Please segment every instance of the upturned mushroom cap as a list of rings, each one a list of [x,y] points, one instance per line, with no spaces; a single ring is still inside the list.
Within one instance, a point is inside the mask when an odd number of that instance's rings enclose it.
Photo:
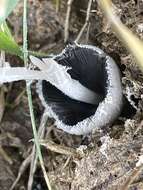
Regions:
[[[57,127],[71,134],[81,135],[86,134],[93,132],[97,128],[103,127],[107,125],[112,123],[119,115],[121,111],[123,98],[121,80],[120,76],[120,72],[116,64],[111,57],[107,55],[101,50],[94,46],[80,45],[74,44],[66,47],[61,54],[54,56],[52,59],[56,61],[58,67],[64,69],[63,71],[64,75],[61,82],[62,84],[60,88],[56,84],[49,80],[43,80],[38,83],[37,87],[39,96],[42,102],[46,109],[48,116],[54,118],[56,123]],[[65,77],[69,78],[68,82],[64,86],[64,79]],[[42,59],[47,64],[48,59]]]
[[[101,50],[95,46],[91,46],[74,44],[66,47],[61,54],[57,55],[52,58],[41,59],[31,56],[30,57],[33,64],[38,67],[39,70],[32,70],[22,67],[13,67],[7,66],[3,68],[0,68],[0,83],[22,80],[38,80],[37,90],[40,98],[49,116],[55,119],[57,127],[69,133],[79,135],[87,134],[93,132],[96,128],[100,128],[112,123],[119,115],[121,111],[123,102],[123,95],[119,69],[113,59],[107,55]]]

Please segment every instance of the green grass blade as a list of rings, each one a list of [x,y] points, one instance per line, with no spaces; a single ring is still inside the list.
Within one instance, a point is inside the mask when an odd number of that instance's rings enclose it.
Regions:
[[[6,21],[5,21],[1,24],[0,28],[0,32],[4,32],[11,40],[15,41],[8,26],[7,25]]]
[[[44,176],[47,186],[48,190],[52,190],[51,185],[50,187],[50,182],[46,172],[46,169],[45,168],[43,159],[40,146],[38,137],[37,133],[35,120],[33,106],[32,101],[32,97],[30,85],[27,83],[26,82],[27,89],[28,101],[30,113],[32,126],[33,132],[36,148],[37,155],[39,159],[40,163]],[[27,63],[28,59],[28,55],[27,42],[27,0],[24,0],[24,4],[23,17],[23,47],[24,59],[24,63],[26,67],[28,63],[28,61]]]
[[[21,56],[22,58],[23,54],[21,49],[14,40],[5,33],[1,31],[0,32],[0,50],[4,50],[6,52],[11,54],[18,55],[20,58]]]

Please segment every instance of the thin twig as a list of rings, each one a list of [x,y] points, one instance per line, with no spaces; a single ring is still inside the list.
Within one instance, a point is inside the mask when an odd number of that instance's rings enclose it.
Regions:
[[[24,60],[24,64],[26,68],[28,65],[28,52],[27,48],[28,50],[27,39],[28,30],[27,27],[27,0],[24,0],[23,16],[23,48]]]
[[[88,44],[89,39],[90,29],[91,23],[89,22],[88,24],[86,36],[85,44]]]
[[[67,10],[65,22],[64,35],[64,42],[67,42],[69,35],[69,24],[71,9],[71,7],[74,0],[68,0],[67,5]]]
[[[0,85],[0,123],[1,121],[2,120],[5,108],[5,99],[4,86],[2,85]],[[4,67],[5,65],[5,52],[3,51],[1,51],[0,60],[0,67]]]
[[[130,186],[137,177],[142,170],[143,168],[143,164],[142,164],[139,166],[134,168],[131,175],[129,176],[125,183],[125,185],[124,183],[121,187],[120,186],[118,190],[122,190],[120,189],[124,190],[128,190]]]
[[[69,156],[64,164],[62,168],[62,170],[64,170],[70,162],[70,161],[72,157],[70,156]]]
[[[31,190],[32,188],[33,182],[34,174],[36,170],[37,159],[36,148],[34,144],[33,147],[31,155],[31,157],[30,170],[29,177],[27,187],[28,190]]]
[[[85,29],[88,25],[89,21],[91,8],[92,4],[92,0],[89,0],[87,9],[86,13],[86,17],[85,22],[78,35],[75,41],[75,42],[79,43],[78,42],[80,39]]]
[[[136,35],[132,33],[132,31],[127,28],[121,21],[115,13],[113,3],[109,0],[101,0],[103,1],[97,0],[98,3],[100,7],[101,7],[107,18],[111,24],[111,26],[115,32],[115,33],[117,36],[123,43],[135,58],[137,63],[142,70],[143,72],[143,43]]]
[[[60,12],[59,11],[60,5],[60,0],[56,0],[56,13]]]
[[[53,142],[54,141],[46,140],[41,140],[40,143],[42,145],[48,149],[54,152],[66,155],[71,156],[78,158],[84,157],[82,156],[84,155],[81,155],[78,151],[77,153],[76,149],[68,147],[61,145],[59,145]]]
[[[1,145],[0,146],[0,155],[5,159],[3,160],[7,161],[11,166],[13,162],[9,155],[7,154]]]
[[[138,135],[137,134],[143,127],[143,119],[137,127],[134,133],[134,135]]]
[[[39,144],[39,141],[36,129],[35,122],[34,114],[33,110],[32,101],[29,101],[29,106],[30,110],[31,120],[33,128],[33,132],[34,136],[35,144],[37,152],[37,153],[40,163],[44,176],[47,186],[49,190],[52,190],[49,179],[47,175],[46,170],[45,168],[43,159],[41,151]],[[27,92],[30,99],[32,100],[32,94],[31,96],[30,85],[28,91],[29,92]]]
[[[5,64],[5,52],[3,51],[1,51],[0,62],[0,67],[3,67]]]
[[[37,161],[36,148],[34,144],[32,151],[31,155],[32,154],[31,160],[30,171],[28,183],[28,188],[26,189],[30,190],[32,189],[33,179],[34,174],[36,170]],[[43,139],[45,132],[45,126],[47,122],[48,118],[47,114],[43,113],[40,124],[38,132],[38,137],[39,139]]]
[[[13,108],[17,106],[18,105],[19,105],[21,99],[25,93],[26,89],[25,88],[21,91],[23,92],[20,92],[20,93],[16,98],[14,101],[13,105],[12,106]]]
[[[35,170],[36,169],[34,169],[36,165],[36,163],[32,164],[34,159],[34,163],[36,159],[37,162],[37,156],[35,157],[36,154],[35,145],[33,147],[32,153],[25,159],[21,165],[19,170],[18,175],[11,187],[10,190],[13,190],[17,184],[23,174],[31,162],[31,168],[33,165],[33,171],[30,170],[31,173],[29,177],[30,179],[31,181],[29,182],[29,186],[30,188],[30,183],[32,184],[33,181],[32,178],[30,178],[30,177],[33,173],[34,176]],[[45,128],[45,124],[48,116],[47,117],[44,113],[43,115],[39,129],[38,134],[39,137],[41,133],[41,137],[40,137],[41,139],[44,134],[43,128]],[[42,124],[43,122],[43,126]]]
[[[18,175],[11,187],[10,190],[13,190],[17,184],[20,179],[22,175],[25,171],[29,165],[31,161],[31,155],[32,157],[31,153],[22,163],[19,169]]]

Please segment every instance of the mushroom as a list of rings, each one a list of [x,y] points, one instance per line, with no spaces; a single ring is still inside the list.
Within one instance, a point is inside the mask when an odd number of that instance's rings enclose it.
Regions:
[[[56,62],[68,75],[66,78],[62,73],[58,73],[58,84],[56,85],[50,81],[45,80],[39,81],[37,87],[37,91],[42,102],[42,103],[46,109],[47,114],[51,117],[55,119],[55,123],[57,127],[71,134],[84,135],[93,132],[96,128],[100,128],[112,123],[120,114],[122,109],[123,97],[122,89],[120,72],[116,64],[112,58],[107,55],[100,49],[94,46],[73,44],[74,45],[69,45],[63,50],[61,54],[54,56],[53,58]],[[48,58],[42,60],[48,65]],[[33,59],[30,60],[35,64]],[[75,84],[78,83],[79,85]]]
[[[22,80],[38,80],[37,87],[37,91],[49,117],[54,118],[56,126],[69,134],[84,135],[94,132],[95,129],[105,127],[103,126],[109,125],[120,115],[123,103],[123,97],[121,79],[120,72],[117,65],[111,57],[107,55],[100,49],[94,46],[86,45],[73,44],[69,45],[59,54],[50,58],[45,58],[41,59],[30,55],[31,62],[40,70],[32,70],[20,67],[13,68],[9,67],[4,68],[0,68],[0,83]]]

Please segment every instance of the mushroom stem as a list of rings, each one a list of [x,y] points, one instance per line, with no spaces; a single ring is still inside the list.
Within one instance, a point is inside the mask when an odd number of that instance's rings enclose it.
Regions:
[[[73,99],[87,103],[95,105],[99,104],[99,102],[101,102],[103,98],[102,95],[98,94],[82,85],[78,80],[72,79],[70,75],[67,71],[71,69],[70,67],[66,67],[57,63],[54,59],[50,58],[45,58],[41,60],[36,57],[32,56],[30,56],[30,58],[33,64],[37,66],[40,70],[46,73],[46,77],[45,79],[66,95]]]
[[[13,82],[13,81],[26,80],[44,80],[46,78],[43,72],[39,71],[30,70],[22,67],[17,67],[13,68],[9,67],[2,67],[4,68],[0,68],[0,83]]]

